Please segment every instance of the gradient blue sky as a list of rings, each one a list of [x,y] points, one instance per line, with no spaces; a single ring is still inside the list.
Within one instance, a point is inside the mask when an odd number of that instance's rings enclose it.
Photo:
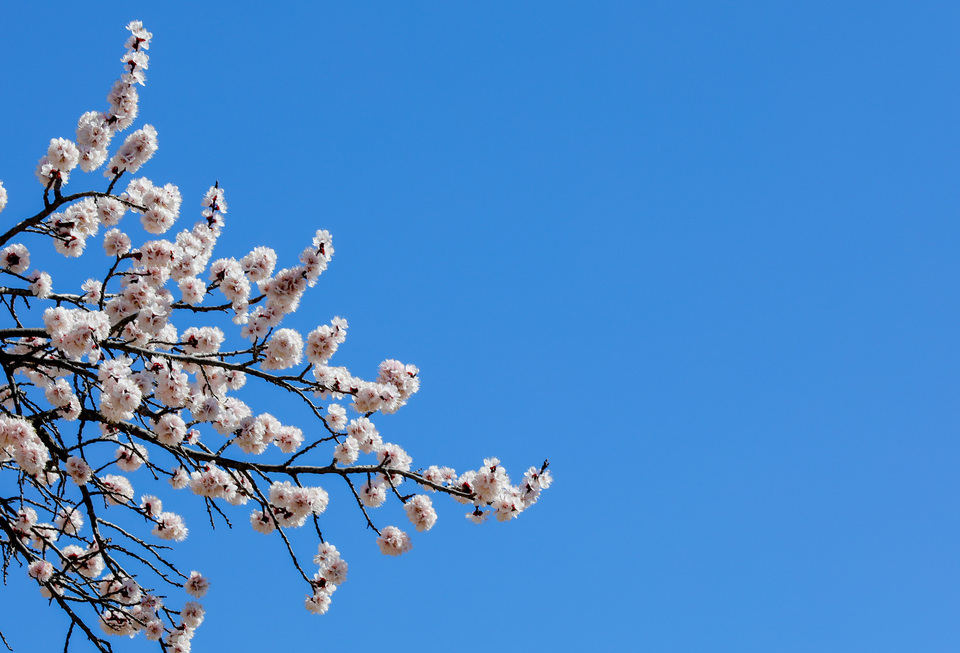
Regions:
[[[251,533],[241,509],[233,532],[210,531],[202,513],[187,512],[191,535],[176,554],[214,582],[193,650],[628,650],[665,652],[954,651],[960,648],[960,444],[957,439],[960,162],[960,5],[954,2],[493,2],[238,2],[6,3],[0,12],[0,64],[3,74],[0,176],[11,197],[3,222],[36,212],[42,200],[32,170],[52,136],[71,136],[80,113],[99,108],[120,67],[125,23],[140,18],[155,35],[139,122],[157,126],[161,148],[143,174],[181,187],[188,226],[205,189],[219,179],[231,206],[218,256],[238,256],[263,243],[291,262],[317,227],[333,232],[337,256],[291,325],[306,331],[338,314],[350,319],[350,335],[336,360],[367,376],[384,357],[420,365],[424,388],[400,414],[377,421],[385,438],[405,445],[417,465],[446,464],[465,470],[496,454],[515,475],[549,456],[557,483],[534,509],[510,524],[471,525],[459,505],[441,501],[439,524],[399,560],[382,556],[339,487],[323,528],[351,565],[349,577],[323,618],[305,613],[303,588],[277,541]],[[59,650],[66,624],[14,570],[2,596],[0,626],[18,653]],[[70,187],[102,187],[102,176],[77,174]],[[270,398],[272,412],[295,420],[299,409]],[[117,641],[118,650],[152,650],[140,639]],[[377,520],[383,525],[404,519],[395,509]],[[72,290],[69,267],[54,289]],[[311,555],[315,543],[304,536],[298,550]]]

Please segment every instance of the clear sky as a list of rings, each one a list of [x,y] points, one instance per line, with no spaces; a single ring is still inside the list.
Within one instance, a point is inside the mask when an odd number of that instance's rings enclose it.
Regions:
[[[142,173],[182,188],[184,225],[191,225],[203,192],[218,179],[231,206],[217,256],[238,256],[263,243],[291,262],[317,227],[332,231],[337,255],[291,325],[305,332],[339,314],[351,322],[337,361],[368,377],[385,357],[419,365],[423,389],[399,414],[377,421],[384,438],[405,445],[416,465],[445,464],[466,471],[495,454],[515,476],[549,456],[556,481],[537,506],[512,523],[469,524],[460,505],[440,501],[438,524],[402,558],[383,557],[337,484],[323,530],[350,564],[349,578],[324,617],[303,610],[305,590],[276,540],[252,533],[241,508],[233,532],[208,529],[203,512],[186,512],[190,534],[175,556],[213,578],[194,650],[725,651],[956,651],[960,646],[960,457],[958,394],[960,98],[960,3],[923,1],[551,2],[246,2],[5,3],[0,13],[0,177],[11,196],[3,223],[37,212],[42,199],[32,169],[53,136],[71,137],[82,112],[106,108],[104,96],[119,72],[127,21],[140,18],[155,35],[138,123],[157,127],[161,149]],[[0,626],[18,653],[59,650],[67,624],[13,568],[8,588],[0,588]],[[269,397],[271,412],[297,420],[298,407]],[[77,172],[70,187],[101,188],[104,178]],[[117,641],[118,650],[153,650],[141,639]],[[53,277],[56,291],[75,290],[68,273]],[[306,533],[296,544],[306,557],[316,545]],[[377,523],[404,523],[396,508]]]

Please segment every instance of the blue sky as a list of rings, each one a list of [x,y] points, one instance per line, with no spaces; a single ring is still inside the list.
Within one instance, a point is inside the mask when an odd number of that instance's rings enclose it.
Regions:
[[[446,2],[98,3],[96,11],[75,3],[7,3],[1,18],[0,176],[11,197],[2,221],[34,213],[42,201],[32,170],[52,136],[71,137],[82,112],[105,107],[104,95],[119,73],[127,21],[140,18],[155,35],[139,118],[159,131],[160,149],[143,174],[181,187],[188,226],[206,188],[219,179],[231,206],[218,256],[238,256],[263,243],[291,262],[317,227],[334,233],[335,259],[291,324],[305,332],[339,314],[350,320],[350,334],[336,359],[370,377],[382,359],[397,358],[421,367],[423,388],[404,410],[377,423],[385,438],[404,445],[419,465],[446,464],[466,471],[495,454],[515,476],[549,456],[556,481],[537,506],[510,524],[471,525],[459,505],[440,501],[439,524],[400,559],[383,557],[338,487],[323,528],[352,566],[327,615],[315,618],[301,607],[305,592],[276,541],[251,533],[242,509],[233,532],[205,527],[203,512],[185,512],[192,533],[176,554],[214,582],[194,650],[253,650],[261,646],[480,650],[803,651],[952,651],[960,647],[958,362],[960,104],[959,5],[945,2]],[[3,596],[1,628],[17,651],[58,650],[66,627],[15,569]],[[70,186],[101,188],[102,177],[77,174]],[[275,413],[297,419],[298,407],[270,398]],[[70,291],[71,268],[63,268],[54,289]],[[140,640],[117,642],[119,650],[151,650]],[[306,557],[314,545],[306,533],[297,545]],[[397,509],[378,523],[402,523]]]

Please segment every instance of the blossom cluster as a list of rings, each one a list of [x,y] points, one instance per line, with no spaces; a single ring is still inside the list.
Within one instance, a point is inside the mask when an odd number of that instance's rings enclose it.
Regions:
[[[37,166],[36,175],[45,189],[55,185],[68,183],[70,172],[79,164],[84,173],[96,170],[107,160],[109,144],[114,134],[131,126],[138,115],[138,95],[135,86],[144,84],[146,79],[143,71],[147,69],[149,57],[145,52],[149,47],[152,34],[143,29],[142,23],[134,21],[126,27],[132,33],[127,43],[127,52],[122,59],[125,71],[112,87],[107,97],[110,107],[106,112],[86,112],[78,121],[75,143],[63,138],[52,139],[46,155],[41,158]],[[156,130],[148,125],[127,138],[111,160],[105,173],[110,178],[123,171],[134,172],[156,152]]]
[[[0,460],[11,459],[26,473],[35,476],[43,473],[50,458],[49,451],[37,434],[32,424],[23,418],[5,415],[0,417]]]
[[[348,486],[384,554],[396,557],[413,549],[413,538],[395,525],[376,528],[371,513],[395,496],[415,532],[429,531],[439,518],[430,494],[445,494],[466,506],[469,520],[511,520],[535,503],[552,480],[546,465],[531,468],[515,486],[498,458],[487,458],[479,469],[458,473],[451,467],[414,468],[412,457],[400,444],[384,441],[374,420],[400,410],[420,389],[420,369],[396,359],[385,359],[369,380],[331,362],[348,335],[348,321],[338,316],[304,334],[282,323],[327,268],[335,252],[330,232],[318,229],[295,263],[282,268],[275,251],[262,245],[238,258],[213,256],[226,222],[227,195],[218,182],[203,196],[195,225],[165,237],[180,219],[182,197],[176,185],[135,177],[114,193],[121,176],[136,174],[158,149],[157,130],[148,124],[134,131],[110,154],[112,135],[133,125],[139,112],[136,87],[145,83],[151,34],[137,21],[130,23],[122,75],[109,92],[107,111],[82,114],[75,139],[53,138],[35,173],[44,188],[44,211],[0,235],[0,272],[11,284],[0,288],[0,300],[9,313],[9,328],[0,328],[0,357],[7,379],[0,387],[0,473],[19,484],[19,497],[0,500],[0,544],[6,556],[22,558],[43,595],[60,604],[100,651],[109,648],[68,605],[88,604],[106,635],[143,635],[169,651],[187,652],[205,611],[192,599],[177,610],[165,605],[153,583],[175,585],[197,600],[207,593],[211,582],[196,571],[184,575],[165,551],[190,535],[186,520],[155,495],[137,493],[141,480],[160,479],[204,502],[212,520],[246,504],[253,530],[283,537],[296,570],[302,569],[285,531],[312,524],[321,543],[313,560],[319,566],[309,583],[305,609],[321,615],[329,609],[333,592],[347,579],[347,563],[321,533],[321,519],[331,497],[314,479],[326,475]],[[16,237],[38,233],[52,239],[54,250],[67,257],[80,257],[103,225],[102,247],[109,263],[105,276],[84,280],[77,293],[54,293],[52,275],[40,269],[27,274],[35,257]],[[245,403],[259,394],[243,391],[249,382],[273,386],[301,402],[317,422],[306,431]],[[89,173],[106,163],[107,190],[64,195],[61,189],[77,166]],[[149,239],[137,244],[123,217],[133,212]],[[0,212],[8,197],[0,183]],[[197,322],[222,315],[219,324]],[[131,558],[144,564],[129,570]]]

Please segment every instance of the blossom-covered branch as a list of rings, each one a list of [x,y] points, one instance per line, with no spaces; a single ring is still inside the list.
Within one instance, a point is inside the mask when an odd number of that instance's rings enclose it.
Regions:
[[[134,491],[140,477],[200,496],[213,523],[245,505],[252,529],[281,538],[294,567],[308,585],[307,610],[326,613],[333,593],[347,578],[347,563],[321,532],[318,518],[330,502],[320,477],[346,484],[383,554],[399,555],[411,549],[411,537],[396,525],[377,526],[373,510],[395,498],[417,531],[430,531],[437,519],[431,495],[445,495],[464,505],[471,521],[510,520],[534,504],[551,480],[546,462],[530,469],[515,485],[495,457],[462,474],[443,466],[416,467],[402,446],[384,440],[374,420],[401,409],[421,387],[418,368],[395,360],[382,361],[375,379],[365,380],[330,362],[348,334],[347,320],[336,317],[305,335],[282,325],[329,265],[334,253],[331,234],[319,229],[296,262],[279,270],[276,252],[263,245],[239,258],[212,258],[228,212],[224,189],[216,182],[201,200],[200,219],[190,228],[165,238],[180,216],[181,196],[178,187],[134,176],[158,149],[157,132],[150,124],[133,131],[111,155],[112,137],[134,125],[138,112],[137,86],[144,84],[152,35],[133,21],[121,75],[107,96],[109,108],[81,115],[74,140],[54,138],[36,168],[44,208],[0,234],[0,312],[9,319],[0,325],[0,545],[5,573],[18,563],[70,620],[65,649],[76,629],[102,651],[112,650],[108,636],[142,634],[170,652],[189,651],[191,638],[204,613],[200,603],[191,599],[176,610],[161,597],[161,587],[180,588],[195,600],[206,595],[210,581],[197,571],[182,571],[172,548],[189,533],[182,516],[165,508],[161,497]],[[66,257],[80,257],[103,227],[104,272],[65,292],[54,292],[51,273],[31,264],[32,255],[50,246]],[[237,394],[249,382],[274,388],[302,403],[313,423],[306,431],[242,401]],[[305,570],[286,531],[313,523],[318,539],[314,573]],[[107,188],[64,194],[77,167],[87,173],[103,168]],[[147,239],[135,247],[133,230],[120,227],[127,213],[135,214]],[[0,183],[0,212],[7,205],[7,192]],[[30,252],[22,238],[41,239]]]

